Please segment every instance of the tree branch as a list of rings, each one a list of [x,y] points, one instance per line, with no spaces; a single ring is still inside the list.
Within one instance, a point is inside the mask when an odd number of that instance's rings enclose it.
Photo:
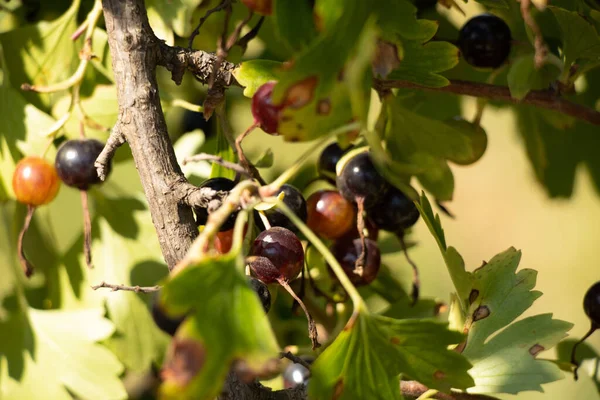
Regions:
[[[571,102],[561,97],[555,92],[551,90],[531,90],[524,99],[520,100],[511,97],[509,89],[503,86],[457,80],[453,80],[448,86],[437,88],[424,87],[411,82],[395,80],[374,80],[374,88],[377,90],[388,90],[392,88],[406,88],[451,93],[459,95],[464,95],[508,102],[515,104],[527,104],[554,111],[585,121],[594,125],[600,125],[600,113],[593,109],[582,105]]]
[[[91,286],[92,290],[97,290],[101,288],[108,288],[114,291],[132,291],[138,293],[151,293],[160,290],[161,286],[157,285],[148,287],[134,286],[130,286],[119,284],[112,284],[104,282],[99,283],[101,284]]]

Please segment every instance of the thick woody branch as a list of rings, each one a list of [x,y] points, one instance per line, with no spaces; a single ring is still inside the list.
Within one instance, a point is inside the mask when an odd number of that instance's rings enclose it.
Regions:
[[[482,83],[454,80],[448,86],[437,88],[424,87],[411,82],[394,80],[375,80],[374,85],[375,89],[379,91],[384,91],[393,88],[406,88],[451,93],[495,100],[503,101],[515,104],[526,104],[558,112],[595,125],[600,125],[600,113],[593,109],[582,105],[571,102],[561,97],[553,90],[531,90],[526,97],[520,100],[511,97],[509,89],[507,87]]]

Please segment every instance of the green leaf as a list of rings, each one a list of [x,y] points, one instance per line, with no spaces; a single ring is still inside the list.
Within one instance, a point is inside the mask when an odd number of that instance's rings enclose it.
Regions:
[[[536,69],[534,59],[534,54],[527,54],[515,59],[510,68],[507,78],[508,84],[512,97],[520,100],[525,97],[530,90],[537,89],[546,88],[553,80],[557,78],[560,72],[556,66],[552,65],[546,64],[540,69]]]
[[[424,154],[416,154],[411,158],[415,164],[423,166],[425,172],[416,175],[421,185],[439,201],[449,201],[453,199],[454,183],[454,179],[453,174],[445,160]]]
[[[237,160],[232,148],[228,142],[224,134],[220,122],[217,128],[217,146],[215,154],[227,161],[236,162]],[[210,176],[211,178],[218,177],[224,177],[230,179],[234,179],[235,175],[235,172],[216,163],[213,163],[211,169]]]
[[[257,161],[254,163],[255,167],[260,168],[269,168],[273,165],[274,159],[274,154],[271,148],[267,148],[266,150],[261,153],[258,157]]]
[[[565,10],[551,5],[550,9],[554,15],[559,25],[562,35],[562,48],[565,59],[565,68],[569,68],[577,59],[587,59],[596,61],[600,61],[600,38],[594,26],[584,18],[575,12]]]
[[[196,23],[193,18],[193,11],[198,7],[202,0],[173,0],[169,1],[159,0],[146,0],[146,6],[149,11],[152,10],[150,15],[158,15],[163,21],[163,26],[167,27],[180,37],[189,37]]]
[[[268,60],[251,60],[240,63],[240,66],[233,70],[233,74],[236,79],[244,88],[243,94],[247,97],[252,97],[258,88],[265,83],[269,81],[277,80],[277,75],[276,71],[281,68],[282,63]]]
[[[377,16],[377,25],[381,28],[383,37],[388,40],[393,39],[397,35],[409,40],[414,40],[422,43],[431,39],[437,31],[438,24],[434,21],[417,19],[417,8],[412,4],[405,0],[379,0],[373,2],[372,6]]]
[[[119,376],[123,371],[123,367],[112,353],[96,342],[105,339],[113,333],[113,325],[102,317],[103,309],[85,309],[73,311],[45,311],[29,309],[15,311],[8,320],[0,323],[0,366],[6,366],[0,372],[0,390],[6,400],[36,398],[53,400],[72,399],[71,393],[80,398],[126,399],[127,395]]]
[[[13,87],[17,89],[24,83],[44,86],[62,81],[74,73],[79,63],[78,53],[81,48],[82,39],[77,41],[71,40],[70,35],[78,28],[76,19],[80,1],[76,0],[62,16],[51,22],[41,21],[34,25],[26,25],[21,28],[0,35],[0,40],[4,49],[4,54],[12,56],[5,58],[7,67],[10,72],[10,81]],[[33,92],[25,92],[24,97],[38,107],[47,107],[64,93],[39,95]]]
[[[362,399],[400,399],[399,376],[418,380],[429,387],[448,392],[452,388],[466,388],[474,384],[467,372],[470,365],[460,354],[448,349],[448,346],[462,340],[462,334],[448,330],[446,324],[428,320],[398,320],[366,313],[360,313],[353,317],[336,339],[317,359],[313,366],[309,394],[309,398]]]
[[[423,219],[437,243],[446,264],[455,288],[461,301],[461,306],[464,314],[471,287],[470,274],[465,269],[465,265],[462,257],[454,247],[447,247],[444,231],[441,225],[439,215],[434,213],[430,203],[424,193],[422,193],[420,201],[417,205]]]
[[[308,45],[317,35],[312,11],[309,2],[303,1],[284,2],[275,0],[273,16],[279,38],[285,42],[289,46],[291,50],[300,50]]]
[[[230,251],[227,255],[214,257],[206,256],[196,264],[189,266],[175,275],[170,277],[161,291],[161,298],[167,311],[175,315],[189,313],[187,319],[178,331],[173,346],[182,345],[190,350],[198,357],[185,364],[191,366],[182,372],[188,377],[180,380],[182,370],[176,371],[182,353],[171,351],[171,358],[167,360],[166,379],[161,390],[166,398],[177,398],[212,399],[219,393],[232,362],[236,361],[236,365],[251,375],[269,373],[278,354],[278,345],[258,297],[248,284],[243,271],[244,263],[240,255]],[[169,365],[173,365],[173,376],[169,372]]]
[[[388,75],[387,79],[394,80],[404,80],[428,87],[441,87],[449,85],[448,79],[437,73],[451,69],[459,63],[459,52],[458,48],[447,42],[429,42],[423,45],[418,41],[409,41],[407,40],[402,42],[404,53],[399,67]]]
[[[88,281],[93,285],[101,282],[116,283],[127,285],[144,285],[144,282],[135,281],[133,277],[137,269],[143,270],[146,277],[153,275],[155,279],[148,279],[150,284],[154,284],[167,273],[149,213],[143,205],[142,199],[130,198],[111,199],[98,194],[95,198],[99,216],[95,225],[95,238],[92,249],[96,268],[88,272]],[[136,371],[147,371],[152,363],[162,358],[168,342],[167,336],[157,328],[144,301],[137,293],[123,291],[98,290],[96,294],[104,299],[110,319],[114,322],[117,334],[107,343],[127,368]]]
[[[176,157],[184,175],[189,179],[192,174],[199,177],[205,179],[209,176],[212,168],[210,164],[206,161],[183,164],[183,160],[186,158],[197,154],[202,146],[205,142],[205,136],[203,130],[197,129],[184,134],[178,138],[174,145]]]
[[[469,371],[475,380],[476,386],[468,391],[476,393],[516,393],[528,390],[543,391],[541,385],[561,379],[563,375],[558,366],[552,362],[536,359],[537,354],[554,346],[563,338],[573,325],[564,321],[552,319],[552,314],[535,315],[513,323],[515,319],[531,306],[543,293],[532,290],[535,285],[537,272],[529,269],[523,269],[516,273],[521,253],[512,247],[494,257],[485,265],[472,273],[469,315],[465,327],[468,331],[467,343],[463,353],[473,364],[473,368]]]
[[[456,124],[450,124],[420,115],[403,106],[400,100],[395,99],[387,102],[388,114],[388,124],[386,132],[386,142],[388,146],[388,150],[397,161],[408,161],[416,153],[422,153],[441,158],[456,160],[474,160],[480,156],[480,151],[476,151],[476,142],[471,135],[461,128],[457,128]]]
[[[0,276],[4,277],[0,281],[0,322],[6,317],[6,311],[3,307],[3,300],[10,295],[14,293],[16,287],[19,283],[18,278],[15,273],[17,263],[16,254],[17,237],[19,228],[17,221],[16,202],[10,201],[0,202]]]

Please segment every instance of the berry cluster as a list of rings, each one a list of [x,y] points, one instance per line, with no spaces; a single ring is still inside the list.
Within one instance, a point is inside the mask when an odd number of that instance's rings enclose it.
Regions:
[[[33,273],[33,267],[24,254],[23,245],[23,238],[27,230],[36,207],[50,203],[56,196],[60,187],[60,181],[71,187],[81,189],[84,214],[84,250],[87,264],[91,267],[91,221],[87,204],[88,199],[86,192],[90,186],[101,183],[94,165],[104,146],[101,142],[93,139],[82,139],[78,140],[69,140],[63,143],[57,152],[54,165],[39,157],[31,156],[23,158],[17,165],[13,174],[12,185],[17,201],[28,206],[27,216],[18,240],[18,254],[27,277]],[[111,167],[109,162],[106,174],[110,173]]]

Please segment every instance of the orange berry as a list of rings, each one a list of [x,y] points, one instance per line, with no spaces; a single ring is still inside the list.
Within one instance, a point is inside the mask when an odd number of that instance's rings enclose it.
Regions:
[[[56,196],[60,187],[60,181],[54,166],[42,158],[34,156],[30,156],[23,159],[17,164],[13,176],[12,184],[13,190],[18,201],[26,205],[37,206],[47,204],[53,200]]]

